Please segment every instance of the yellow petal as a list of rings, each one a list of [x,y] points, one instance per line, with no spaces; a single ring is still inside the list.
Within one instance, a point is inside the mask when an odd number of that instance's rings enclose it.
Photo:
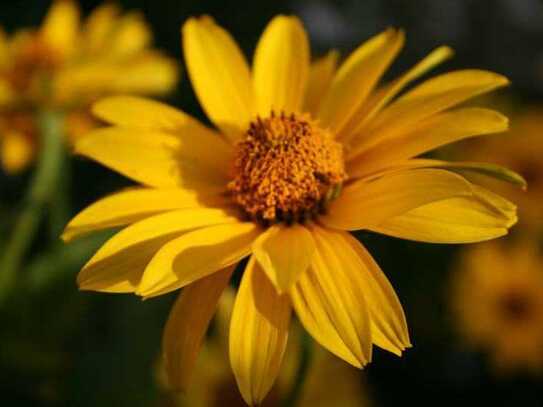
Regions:
[[[170,388],[180,391],[187,390],[201,345],[212,317],[217,308],[218,301],[222,293],[227,286],[234,268],[230,267],[196,281],[183,289],[171,311],[163,333],[162,351]]]
[[[7,173],[12,174],[18,173],[28,167],[34,158],[37,149],[28,136],[22,133],[14,131],[9,131],[0,136],[0,146],[1,150],[0,154],[2,167]]]
[[[181,189],[159,189],[135,188],[116,193],[101,199],[84,209],[69,222],[62,235],[63,241],[69,241],[93,231],[129,224],[159,213],[176,209],[195,208],[207,205],[218,204],[223,200],[217,195],[200,195],[195,192]]]
[[[327,214],[319,219],[326,225],[333,228],[353,230],[362,229],[381,224],[388,219],[402,214],[423,205],[437,201],[458,196],[468,196],[472,194],[472,188],[469,182],[456,174],[442,170],[423,169],[421,170],[413,170],[399,171],[385,174],[377,179],[357,181],[345,188],[339,197],[331,203]]]
[[[448,144],[473,136],[502,132],[508,129],[508,118],[493,110],[478,108],[466,108],[440,114],[432,117],[417,125],[413,130],[402,136],[387,139],[362,152],[356,149],[349,153],[350,158],[348,166],[350,176],[362,176],[380,168],[385,168],[393,162],[408,159]]]
[[[335,245],[337,255],[346,257],[342,264],[350,264],[353,268],[351,272],[364,295],[365,300],[370,314],[372,339],[373,343],[382,348],[399,355],[407,348],[411,347],[406,320],[402,307],[396,294],[388,279],[369,253],[362,244],[348,233],[338,233],[328,232],[330,244]],[[346,248],[346,244],[351,248],[352,252]]]
[[[333,353],[356,367],[362,367],[371,360],[372,339],[370,329],[370,319],[367,306],[364,298],[365,294],[355,282],[351,265],[344,263],[344,258],[338,256],[326,238],[326,232],[314,227],[313,231],[317,249],[313,257],[313,262],[310,268],[302,274],[290,293],[293,307],[306,330],[313,336],[316,341]]]
[[[397,169],[407,169],[430,168],[444,169],[460,173],[473,172],[489,177],[513,184],[524,189],[528,188],[527,181],[519,174],[507,168],[491,163],[469,162],[453,162],[430,159],[412,159],[389,164],[387,171]]]
[[[415,124],[433,115],[477,96],[507,85],[509,81],[505,77],[491,72],[478,70],[462,70],[444,74],[426,81],[401,97],[378,115],[366,131],[356,148],[361,148],[390,137],[395,137],[410,131]]]
[[[141,54],[134,58],[127,60],[125,64],[120,64],[117,68],[114,77],[107,84],[106,90],[111,93],[128,94],[135,93],[139,94],[160,95],[170,92],[175,86],[179,77],[179,70],[175,60],[168,58],[163,55],[156,52],[147,52]]]
[[[253,244],[253,253],[262,268],[275,286],[279,293],[285,292],[310,265],[315,248],[314,242],[311,234],[303,225],[294,225],[290,226],[274,225],[266,230]]]
[[[229,352],[231,365],[239,388],[246,403],[252,406],[260,404],[272,387],[279,372],[287,342],[290,318],[290,306],[287,294],[279,295],[273,286],[258,265],[254,258],[251,258],[244,273],[234,306],[231,319],[229,341]]]
[[[303,111],[310,113],[312,117],[317,117],[318,112],[323,98],[330,86],[336,70],[339,54],[337,50],[332,50],[322,57],[313,62],[310,67],[309,76],[307,87],[305,94],[304,105]]]
[[[351,119],[359,106],[363,104],[370,93],[374,88],[380,78],[403,46],[404,40],[404,32],[393,29],[389,29],[384,32],[370,39],[353,52],[340,67],[333,80],[332,84],[321,105],[319,116],[323,126],[331,128],[333,132],[338,135]]]
[[[508,230],[516,221],[515,210],[511,213],[503,213],[510,210],[511,204],[499,196],[483,190],[483,192],[471,197],[459,197],[432,203],[412,210],[406,213],[388,220],[381,224],[370,229],[377,232],[392,236],[411,240],[435,243],[470,243],[493,239],[507,234]],[[495,206],[502,206],[501,210]],[[510,207],[504,210],[503,206]]]
[[[122,230],[107,241],[85,265],[78,276],[78,282],[81,289],[111,292],[118,292],[120,282],[126,280],[126,276],[131,276],[129,280],[136,283],[124,284],[124,288],[131,292],[135,290],[148,263],[160,248],[168,242],[178,237],[185,232],[207,226],[237,222],[237,218],[220,209],[200,208],[179,210],[153,216],[138,222]],[[114,280],[114,291],[110,288]],[[134,260],[135,255],[138,260]]]
[[[124,127],[129,127],[138,129],[161,130],[179,133],[181,137],[198,137],[198,134],[205,133],[210,136],[217,137],[218,134],[187,114],[166,104],[155,101],[151,99],[133,96],[113,96],[104,98],[93,105],[92,110],[95,115],[101,119],[112,124]]]
[[[446,60],[452,57],[453,53],[452,49],[446,46],[442,46],[433,51],[413,67],[397,79],[386,85],[373,94],[363,106],[356,112],[355,121],[359,124],[350,132],[343,134],[342,140],[347,141],[356,136],[363,136],[362,131],[366,124],[390,101],[406,86],[411,82],[415,80]]]
[[[264,117],[269,116],[272,109],[276,112],[284,111],[288,114],[300,111],[302,104],[308,78],[310,58],[309,44],[305,30],[300,20],[293,16],[280,16],[274,18],[267,26],[260,39],[255,52],[254,61],[254,86],[258,113]]]
[[[107,3],[99,6],[93,10],[86,20],[83,29],[84,42],[82,45],[91,53],[95,53],[103,50],[107,45],[114,27],[115,21],[120,12],[119,8],[115,4]]]
[[[187,285],[218,270],[238,262],[250,253],[252,243],[258,236],[260,232],[259,228],[253,223],[232,223],[204,228],[183,235],[164,246],[156,255],[148,265],[138,289],[137,294],[146,297],[154,296],[169,292]]]
[[[76,153],[92,159],[136,181],[149,186],[165,188],[172,188],[181,186],[191,188],[204,188],[211,185],[218,187],[226,185],[231,152],[230,148],[221,139],[206,132],[202,132],[195,134],[197,130],[194,126],[187,126],[193,133],[193,138],[189,140],[184,140],[170,133],[158,130],[150,130],[119,127],[102,128],[89,133],[77,141],[74,148]]]
[[[220,27],[209,17],[203,17],[199,19],[191,18],[183,25],[183,44],[185,59],[191,82],[200,103],[210,119],[227,135],[234,141],[248,128],[249,123],[253,116],[253,99],[249,69],[247,63],[238,46],[228,33]]]
[[[79,26],[79,10],[75,2],[71,0],[55,0],[48,13],[42,26],[40,34],[47,45],[53,47],[55,51],[60,53],[63,57],[72,53],[77,45],[77,41]]]
[[[117,20],[113,31],[109,33],[108,40],[106,44],[108,53],[113,56],[128,56],[140,52],[150,45],[152,38],[151,32],[141,13],[130,13]]]

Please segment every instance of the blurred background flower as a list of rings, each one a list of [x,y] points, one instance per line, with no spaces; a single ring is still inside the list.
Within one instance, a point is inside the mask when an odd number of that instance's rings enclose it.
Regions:
[[[452,276],[451,293],[451,306],[455,315],[457,328],[467,345],[486,353],[495,369],[496,374],[509,374],[523,371],[540,375],[543,371],[543,256],[536,242],[525,237],[512,242],[508,239],[483,244],[467,249],[462,253],[457,269]]]
[[[74,277],[84,261],[108,236],[98,236],[63,249],[49,230],[49,221],[41,221],[38,237],[25,257],[17,290],[0,309],[0,387],[5,405],[60,406],[129,406],[172,405],[154,379],[157,354],[166,317],[174,298],[170,296],[143,302],[131,297],[80,293],[76,291]],[[179,27],[189,16],[211,14],[238,39],[246,55],[250,55],[264,25],[275,13],[292,13],[300,15],[309,31],[315,53],[322,55],[334,45],[342,58],[363,39],[389,26],[403,27],[407,33],[407,47],[389,75],[393,77],[415,63],[430,50],[443,43],[455,48],[455,58],[443,66],[443,70],[467,67],[488,69],[506,75],[512,82],[504,112],[511,116],[513,128],[527,106],[543,104],[543,3],[538,0],[422,0],[415,2],[408,0],[274,0],[225,2],[221,0],[119,0],[119,8],[143,16],[152,29],[158,47],[180,61]],[[448,247],[385,239],[370,233],[357,233],[357,237],[367,245],[392,281],[408,316],[414,346],[401,360],[376,349],[371,364],[363,371],[374,406],[393,406],[403,403],[454,405],[483,397],[486,403],[498,405],[541,405],[543,380],[522,368],[506,375],[496,375],[490,351],[481,353],[468,346],[458,330],[458,320],[450,308],[449,270],[453,270],[461,247]],[[132,184],[84,160],[72,160],[68,186],[68,205],[80,210],[98,197]],[[40,25],[51,6],[51,0],[12,0],[0,2],[0,21],[9,39],[21,29]],[[0,247],[3,251],[31,174],[20,172],[13,175],[0,174]],[[177,91],[167,101],[200,118],[204,118],[187,81],[183,81]],[[10,147],[24,164],[35,150],[17,138]],[[78,3],[85,18],[101,4],[101,0],[82,0]],[[533,153],[541,153],[538,136],[534,136]],[[80,117],[71,126],[85,128],[85,120]],[[504,139],[503,144],[510,152],[516,148],[513,143]],[[492,157],[488,151],[483,160],[508,164]],[[525,198],[537,208],[529,187]],[[26,128],[28,121],[20,120],[13,128]],[[519,196],[521,224],[525,205]],[[47,207],[62,209],[59,201]],[[518,234],[523,234],[524,226],[518,226]],[[511,188],[511,194],[524,194]],[[518,197],[507,195],[514,203]],[[494,140],[500,145],[502,135]]]

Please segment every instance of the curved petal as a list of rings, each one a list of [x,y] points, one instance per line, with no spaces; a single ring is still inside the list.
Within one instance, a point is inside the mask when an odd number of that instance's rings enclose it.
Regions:
[[[300,225],[285,226],[281,225],[274,225],[269,228],[256,239],[253,245],[253,253],[258,262],[278,291],[280,293],[288,290],[301,274],[306,271],[311,262],[315,247],[312,235],[304,226]]]
[[[155,101],[151,99],[133,96],[113,96],[104,98],[94,104],[92,108],[93,113],[102,120],[118,126],[137,129],[160,130],[175,134],[182,138],[186,138],[189,142],[195,137],[206,137],[206,142],[213,140],[213,142],[221,143],[221,149],[228,149],[232,146],[226,145],[220,138],[220,134],[210,129],[189,115],[181,111],[166,104]]]
[[[288,114],[300,111],[306,87],[308,77],[310,58],[309,44],[305,30],[300,20],[292,16],[277,16],[269,23],[261,37],[256,49],[254,59],[254,69],[253,78],[258,114],[264,117],[269,116],[271,111],[279,112],[283,111]]]
[[[406,134],[399,137],[386,139],[366,150],[361,151],[355,148],[349,152],[348,165],[350,176],[362,176],[380,168],[384,168],[393,162],[408,159],[448,144],[467,138],[480,135],[503,132],[508,129],[509,122],[507,117],[495,111],[481,108],[466,108],[440,114],[432,117],[419,124]]]
[[[120,13],[120,9],[117,5],[110,3],[106,3],[95,8],[86,19],[83,28],[83,33],[84,43],[82,44],[90,53],[102,51],[110,39],[110,35],[113,30],[116,19]]]
[[[160,95],[165,94],[173,90],[179,79],[179,69],[176,61],[154,51],[150,51],[136,55],[117,67],[109,81],[105,83],[105,90],[109,93],[128,94],[135,93],[139,94]],[[98,80],[95,85],[102,85]]]
[[[393,29],[389,29],[363,43],[358,49],[354,51],[340,67],[335,76],[329,91],[325,96],[320,109],[319,118],[323,126],[331,129],[336,135],[345,129],[358,107],[361,106],[374,88],[380,78],[402,48],[404,41],[404,32]]]
[[[154,296],[169,292],[187,285],[218,270],[238,262],[250,253],[252,242],[259,236],[260,230],[254,223],[233,223],[204,228],[183,235],[164,246],[154,257],[145,270],[143,277],[136,294],[146,297]]]
[[[216,310],[219,299],[222,293],[226,288],[235,267],[231,266],[194,282],[183,289],[171,311],[163,333],[162,350],[163,357],[170,387],[175,390],[182,391],[187,389],[200,348],[211,319]]]
[[[76,45],[79,27],[79,10],[75,2],[71,0],[55,0],[53,4],[48,12],[40,31],[40,34],[46,44],[52,47],[63,56],[65,56],[73,52]]]
[[[230,327],[229,352],[231,365],[240,391],[245,401],[251,406],[260,404],[273,385],[278,375],[287,342],[291,310],[287,294],[279,295],[253,257],[249,261],[243,276],[233,309]]]
[[[370,96],[368,100],[357,112],[354,121],[358,123],[351,132],[343,134],[342,141],[348,141],[357,135],[362,137],[362,132],[365,127],[377,113],[411,82],[415,80],[446,60],[452,57],[453,53],[452,49],[446,46],[441,46],[433,51],[413,67],[398,78],[383,87]]]
[[[499,237],[507,234],[509,229],[517,220],[515,207],[511,203],[495,194],[478,187],[475,196],[454,198],[428,204],[386,221],[369,229],[376,232],[404,239],[434,243],[468,243],[484,241]]]
[[[459,175],[443,170],[423,169],[421,170],[407,170],[384,174],[378,179],[357,181],[345,188],[339,197],[331,203],[327,214],[319,218],[322,223],[332,228],[352,230],[363,229],[380,224],[389,219],[429,203],[459,196],[469,196],[473,193],[471,184]]]
[[[66,242],[91,232],[103,229],[130,224],[161,212],[187,208],[196,208],[208,205],[219,204],[222,200],[218,195],[200,196],[195,192],[182,189],[161,189],[135,188],[119,192],[101,199],[92,204],[83,210],[68,223],[61,237]]]
[[[210,17],[203,17],[199,19],[191,18],[183,25],[183,48],[188,72],[194,89],[203,108],[209,117],[233,142],[246,130],[253,115],[253,99],[249,68],[245,59],[236,43],[226,31],[214,23]]]
[[[309,72],[309,77],[305,94],[303,111],[310,113],[312,117],[317,117],[318,112],[323,98],[330,86],[337,67],[339,56],[339,52],[335,50],[330,51],[324,56],[318,59],[311,64]]]
[[[85,265],[78,276],[78,283],[81,289],[114,292],[119,292],[118,283],[128,280],[137,284],[122,285],[130,292],[134,292],[146,267],[152,258],[164,244],[178,237],[185,232],[196,229],[213,225],[237,222],[237,218],[220,209],[197,208],[169,212],[153,216],[132,225],[122,230],[107,241]],[[134,255],[140,260],[134,265]],[[114,289],[109,288],[114,281]],[[146,253],[142,257],[142,252]]]
[[[228,168],[232,152],[221,140],[204,132],[197,134],[190,140],[184,140],[171,134],[158,130],[145,130],[120,127],[111,127],[93,131],[82,137],[76,143],[74,149],[76,153],[92,159],[138,182],[154,187],[169,188],[182,186],[190,188],[204,189],[209,186],[220,187],[226,185]],[[191,131],[195,131],[195,127],[189,127]]]
[[[114,22],[114,29],[108,33],[107,40],[105,44],[107,52],[111,55],[117,57],[121,56],[124,57],[136,54],[142,51],[151,44],[152,34],[150,29],[141,13],[133,12],[125,15]]]
[[[329,244],[322,230],[314,227],[313,231],[317,249],[313,257],[312,265],[299,279],[290,292],[292,304],[302,324],[315,340],[331,352],[353,365],[360,368],[367,364],[371,360],[372,346],[368,309],[364,299],[365,295],[355,283],[348,267]]]
[[[467,173],[471,172],[513,184],[523,189],[527,189],[527,181],[519,174],[509,169],[496,164],[475,162],[453,161],[447,161],[431,159],[416,158],[389,164],[389,166],[384,171],[394,171],[410,169],[419,169],[426,168],[445,169],[451,171],[462,173]],[[371,177],[377,176],[382,171],[371,175]]]
[[[440,75],[424,82],[405,94],[376,116],[365,132],[363,136],[357,144],[357,149],[362,149],[390,137],[396,137],[410,131],[415,124],[429,117],[477,96],[491,91],[509,84],[508,78],[488,71],[474,70],[461,70]]]
[[[344,258],[343,264],[350,265],[352,276],[363,293],[370,314],[372,339],[374,344],[397,355],[401,355],[405,349],[411,347],[406,319],[400,302],[393,288],[385,275],[369,253],[361,243],[348,233],[343,232],[339,233],[328,232],[328,240],[331,245],[335,246],[337,255]],[[350,246],[350,251],[346,246]]]

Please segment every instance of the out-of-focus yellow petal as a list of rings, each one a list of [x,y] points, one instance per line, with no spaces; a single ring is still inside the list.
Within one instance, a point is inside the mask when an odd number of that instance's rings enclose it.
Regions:
[[[136,294],[146,297],[154,296],[169,292],[187,285],[218,270],[238,262],[250,253],[252,243],[258,236],[261,230],[253,223],[233,223],[204,228],[183,235],[164,246],[155,256],[147,267]]]
[[[435,243],[470,243],[493,239],[507,234],[508,229],[517,221],[515,206],[503,198],[476,186],[476,195],[472,197],[458,197],[428,204],[388,220],[379,225],[369,228],[376,232],[405,239]]]
[[[373,343],[382,348],[399,355],[407,348],[411,347],[405,316],[401,305],[392,286],[385,275],[369,253],[362,244],[348,233],[343,232],[339,233],[328,232],[328,241],[335,247],[338,257],[345,256],[343,263],[353,266],[350,272],[363,293],[370,314],[372,339]],[[346,246],[350,246],[350,251]]]
[[[281,15],[274,18],[268,25],[261,36],[254,55],[254,86],[258,113],[264,117],[269,116],[271,111],[279,112],[283,111],[288,114],[300,111],[305,93],[308,78],[310,59],[309,42],[304,28],[298,17]]]
[[[393,29],[389,29],[384,32],[370,39],[355,50],[340,67],[335,76],[331,86],[320,107],[319,118],[323,126],[331,128],[334,133],[338,134],[345,129],[358,107],[362,105],[384,72],[404,45],[404,32]]]
[[[79,274],[78,281],[80,288],[87,290],[112,291],[109,286],[116,275],[120,277],[126,275],[137,277],[132,279],[137,284],[130,284],[129,291],[134,291],[147,265],[155,253],[166,243],[178,237],[185,232],[204,227],[219,224],[233,223],[237,222],[237,218],[220,209],[196,208],[169,212],[153,216],[132,225],[124,229],[107,241],[85,265]],[[137,263],[132,259],[137,256]],[[105,279],[109,285],[104,284]]]
[[[150,130],[134,129],[126,127],[114,127],[98,129],[79,139],[74,146],[75,153],[88,157],[138,182],[151,186],[165,188],[183,187],[204,189],[212,185],[218,187],[226,185],[227,179],[228,165],[232,151],[220,138],[212,136],[207,132],[196,133],[196,127],[186,126],[193,132],[191,140],[183,140],[178,136],[158,130]],[[181,129],[176,133],[182,133]]]
[[[279,295],[253,256],[249,261],[243,276],[233,309],[230,327],[229,352],[232,369],[244,400],[251,406],[259,405],[272,387],[279,372],[287,342],[290,318],[290,306],[287,294]]]
[[[117,5],[111,3],[107,3],[101,5],[94,9],[85,21],[83,28],[83,33],[84,43],[82,45],[92,53],[98,52],[103,50],[105,46],[109,45],[108,41],[111,37],[117,17],[121,13]]]
[[[362,136],[361,132],[367,123],[390,101],[406,86],[411,82],[451,57],[453,54],[453,50],[446,46],[442,46],[433,51],[413,67],[391,83],[384,86],[372,95],[364,105],[356,112],[355,121],[358,123],[354,129],[348,133],[344,133],[341,139],[346,141],[350,140],[354,135]]]
[[[63,57],[72,53],[77,45],[79,26],[79,10],[75,2],[71,0],[55,0],[48,13],[42,26],[40,34],[46,44],[54,49],[55,52],[59,52]]]
[[[234,142],[248,127],[253,115],[253,95],[249,68],[241,50],[229,34],[209,17],[203,17],[199,19],[191,18],[183,25],[183,48],[188,72],[195,92],[208,117]]]
[[[196,208],[208,205],[218,204],[222,203],[222,198],[217,194],[206,195],[183,189],[161,189],[135,188],[116,193],[101,199],[90,205],[73,218],[66,227],[62,235],[63,241],[69,241],[93,231],[129,224],[159,213],[177,209]]]
[[[200,348],[211,319],[217,308],[218,301],[222,293],[227,286],[235,266],[231,266],[196,281],[183,289],[171,311],[164,330],[162,344],[165,367],[168,377],[168,384],[173,390],[184,391],[188,387]]]
[[[286,291],[309,266],[315,249],[315,245],[311,234],[303,225],[294,225],[290,226],[274,225],[267,229],[253,244],[253,253],[262,268],[275,286],[279,293]]]
[[[370,329],[370,319],[367,306],[364,298],[366,294],[355,283],[355,276],[351,275],[352,266],[335,252],[326,237],[326,231],[314,227],[313,231],[317,249],[313,257],[313,262],[310,268],[302,274],[290,292],[293,307],[306,330],[313,336],[316,341],[333,353],[356,367],[362,367],[371,360],[372,341]]]
[[[35,146],[31,141],[27,135],[18,132],[8,131],[0,137],[0,154],[2,167],[7,173],[14,174],[23,170],[29,165],[34,158],[35,154]]]
[[[364,151],[360,151],[355,148],[348,153],[350,158],[348,164],[350,176],[362,176],[378,169],[387,167],[393,162],[411,158],[447,144],[478,135],[502,132],[508,129],[508,118],[495,111],[481,108],[466,108],[440,114],[429,118],[414,127],[413,130],[402,136],[387,139]]]
[[[140,94],[164,94],[172,90],[175,86],[179,77],[178,67],[175,61],[157,53],[147,52],[138,56],[134,59],[129,61],[125,64],[120,65],[117,70],[115,77],[108,85],[108,91],[123,94],[135,93]]]
[[[311,64],[309,73],[309,77],[305,94],[304,108],[303,110],[310,113],[312,117],[317,117],[318,112],[323,98],[330,86],[337,67],[337,63],[339,58],[339,52],[334,49]]]
[[[360,149],[390,137],[396,137],[412,130],[414,125],[431,116],[477,96],[509,84],[508,79],[498,74],[480,70],[462,70],[447,73],[428,80],[424,82],[405,94],[375,117],[356,145]]]
[[[379,178],[371,180],[360,180],[346,187],[338,198],[331,203],[327,214],[320,218],[321,223],[333,228],[353,230],[362,229],[381,224],[388,219],[400,215],[425,204],[453,197],[472,195],[472,188],[469,182],[457,174],[442,170],[426,169],[401,171],[385,174]]]
[[[116,21],[113,30],[110,35],[106,44],[110,55],[115,56],[125,56],[135,54],[145,49],[150,44],[152,37],[151,32],[141,13],[129,13]]]

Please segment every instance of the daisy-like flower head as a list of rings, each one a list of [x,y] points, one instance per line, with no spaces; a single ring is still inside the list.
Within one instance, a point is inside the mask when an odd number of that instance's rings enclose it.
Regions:
[[[507,246],[493,242],[483,244],[464,253],[461,263],[453,275],[451,295],[451,304],[458,330],[468,345],[487,353],[497,374],[501,374],[525,371],[539,374],[543,373],[543,257],[533,240],[524,239]]]
[[[0,148],[2,167],[9,172],[16,172],[27,166],[32,160],[39,146],[34,110],[46,107],[66,110],[68,116],[65,125],[69,138],[75,137],[96,125],[92,117],[86,112],[89,105],[99,97],[114,93],[149,94],[162,94],[172,89],[177,81],[177,64],[150,48],[151,33],[141,15],[134,13],[123,15],[113,3],[96,8],[85,21],[81,22],[79,9],[73,0],[55,0],[41,27],[35,30],[22,30],[9,37],[0,29]]]
[[[217,130],[209,128],[179,110],[139,98],[113,97],[95,104],[94,113],[113,125],[84,137],[76,145],[76,152],[95,160],[144,185],[102,199],[81,212],[68,224],[63,237],[67,240],[98,229],[128,225],[101,248],[78,275],[81,289],[111,292],[133,292],[147,299],[185,287],[172,311],[164,334],[164,356],[171,383],[176,388],[185,388],[201,342],[219,297],[237,264],[248,257],[230,322],[229,350],[231,366],[244,399],[249,404],[259,404],[271,388],[280,368],[293,310],[312,337],[332,353],[360,369],[371,360],[373,344],[398,355],[411,346],[402,307],[390,283],[365,248],[347,231],[364,229],[420,241],[458,243],[481,241],[504,235],[516,220],[515,205],[450,171],[476,170],[518,181],[516,174],[491,166],[413,158],[442,145],[478,134],[504,131],[508,120],[497,112],[481,108],[448,109],[472,97],[508,84],[501,75],[477,70],[458,71],[436,77],[397,97],[406,85],[452,54],[448,47],[439,48],[410,70],[390,84],[378,86],[378,81],[403,46],[404,32],[391,28],[362,44],[336,70],[337,54],[333,52],[311,65],[308,41],[302,24],[296,17],[278,16],[270,22],[257,45],[252,72],[234,40],[209,17],[189,19],[183,27],[183,45],[188,73],[199,101]]]

